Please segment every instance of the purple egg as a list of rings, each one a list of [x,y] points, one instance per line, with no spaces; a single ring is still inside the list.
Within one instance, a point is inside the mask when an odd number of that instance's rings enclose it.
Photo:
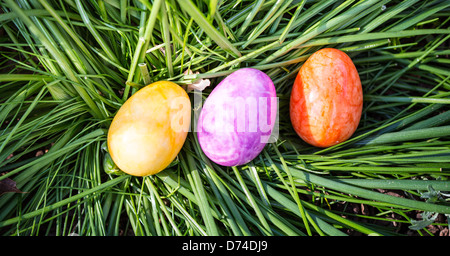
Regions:
[[[217,85],[205,101],[198,120],[197,126],[198,138],[201,148],[208,158],[218,164],[225,166],[234,166],[246,164],[260,154],[267,142],[272,141],[274,134],[272,134],[275,125],[277,112],[277,102],[276,91],[273,82],[264,72],[250,68],[244,68],[234,72],[228,76]]]

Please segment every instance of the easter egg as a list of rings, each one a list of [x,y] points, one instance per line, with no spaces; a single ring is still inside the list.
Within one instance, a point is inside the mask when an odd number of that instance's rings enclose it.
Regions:
[[[271,79],[264,72],[250,68],[244,68],[234,72],[228,76],[217,85],[207,98],[200,113],[197,126],[197,134],[199,143],[206,156],[215,163],[225,166],[236,166],[245,164],[251,161],[262,151],[264,147],[272,139],[270,137],[275,126],[277,111],[277,100],[275,88]]]
[[[363,95],[361,83],[358,73],[354,64],[348,55],[339,50],[331,48],[326,48],[318,51],[311,55],[302,66],[298,73],[293,86],[290,99],[290,116],[293,127],[297,134],[306,142],[317,147],[330,147],[346,140],[351,137],[357,128],[361,117],[363,102]]]
[[[114,162],[123,172],[136,176],[145,176],[155,174],[165,169],[175,158],[181,149],[186,139],[190,127],[191,107],[189,98],[185,90],[173,82],[165,81],[160,81],[151,84],[141,89],[131,96],[121,107],[115,116],[109,129],[107,141],[109,154]]]

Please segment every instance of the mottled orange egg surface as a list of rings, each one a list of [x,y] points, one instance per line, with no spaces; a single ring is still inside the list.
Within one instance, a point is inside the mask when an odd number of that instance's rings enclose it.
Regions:
[[[290,101],[290,116],[293,127],[298,135],[306,142],[314,146],[323,148],[333,146],[350,138],[357,128],[361,117],[363,102],[363,93],[360,78],[353,62],[347,54],[339,50],[331,48],[326,48],[318,51],[310,56],[300,69],[293,86]]]
[[[185,90],[173,82],[164,81],[160,81],[149,85],[141,89],[131,96],[121,107],[114,118],[108,132],[108,150],[115,164],[124,172],[136,176],[145,176],[155,174],[165,169],[175,158],[181,149],[186,139],[190,127],[191,111],[191,107],[189,98]]]

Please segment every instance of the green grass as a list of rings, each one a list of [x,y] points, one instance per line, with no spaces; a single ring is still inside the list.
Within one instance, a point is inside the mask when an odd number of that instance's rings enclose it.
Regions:
[[[343,235],[359,233],[369,235],[435,235],[425,227],[430,224],[448,227],[448,222],[437,222],[433,216],[450,216],[450,99],[450,50],[450,3],[446,1],[370,1],[246,1],[111,0],[93,1],[66,0],[56,1],[0,0],[0,183],[12,179],[21,192],[0,194],[0,234],[10,236],[41,235],[182,235]],[[168,79],[184,86],[198,79],[210,79],[212,85],[203,92],[205,97],[219,81],[232,72],[243,67],[257,68],[268,74],[275,83],[280,107],[280,136],[276,143],[268,144],[260,155],[247,165],[227,168],[212,163],[201,151],[195,133],[191,132],[176,160],[164,171],[154,176],[138,178],[112,171],[105,146],[108,127],[118,109],[131,94],[150,82]],[[293,131],[288,115],[289,97],[294,78],[302,64],[313,52],[326,46],[344,50],[353,60],[361,77],[364,93],[363,115],[356,133],[347,141],[326,149],[315,148],[304,143]],[[370,213],[349,211],[353,205],[363,205]],[[199,111],[193,107],[193,123]],[[417,219],[416,213],[422,213],[425,219]],[[189,68],[195,74],[183,74]]]

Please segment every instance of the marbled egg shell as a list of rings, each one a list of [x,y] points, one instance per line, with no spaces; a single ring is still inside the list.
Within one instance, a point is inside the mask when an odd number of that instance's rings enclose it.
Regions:
[[[292,91],[290,101],[290,116],[293,127],[299,136],[305,141],[313,146],[322,147],[330,147],[346,140],[351,137],[357,128],[361,117],[363,102],[363,95],[362,88],[359,76],[355,66],[349,56],[343,52],[339,50],[331,48],[326,48],[318,51],[311,55],[302,66],[297,75]]]
[[[225,166],[234,166],[246,164],[255,158],[262,150],[267,143],[274,127],[276,121],[277,109],[277,100],[275,88],[273,82],[264,72],[250,68],[243,68],[232,73],[219,83],[209,95],[204,104],[199,117],[197,126],[198,138],[201,148],[208,158],[218,164]]]
[[[186,91],[176,84],[168,81],[160,81],[151,84],[141,89],[131,96],[121,107],[115,116],[108,131],[108,150],[115,164],[124,172],[136,176],[145,176],[155,174],[166,168],[175,158],[181,149],[186,139],[190,127],[191,109],[190,101]]]

